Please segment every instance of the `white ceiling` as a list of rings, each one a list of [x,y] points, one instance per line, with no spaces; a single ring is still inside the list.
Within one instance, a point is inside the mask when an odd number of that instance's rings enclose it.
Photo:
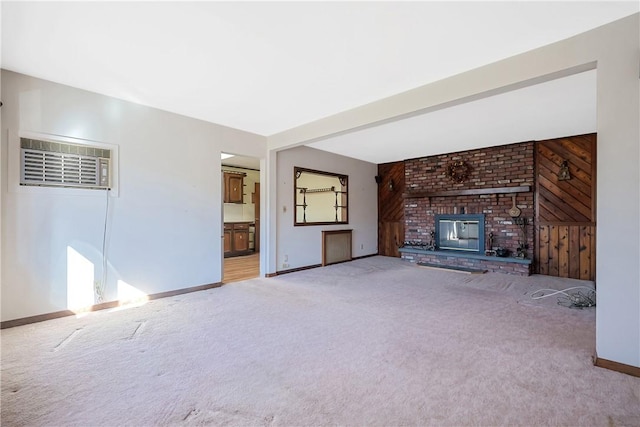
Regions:
[[[250,169],[259,170],[260,168],[260,159],[252,157],[241,156],[233,155],[235,156],[221,160],[222,166],[231,166]]]
[[[267,136],[545,45],[638,12],[638,2],[288,2],[2,2],[2,68]],[[464,105],[311,144],[315,147],[378,163],[463,148],[465,142],[475,146],[567,135],[562,123],[571,122],[566,128],[576,133],[592,131],[595,124],[594,71]]]
[[[375,163],[382,163],[505,144],[596,132],[596,71],[592,70],[559,79],[467,103],[329,138],[308,145],[315,148]]]

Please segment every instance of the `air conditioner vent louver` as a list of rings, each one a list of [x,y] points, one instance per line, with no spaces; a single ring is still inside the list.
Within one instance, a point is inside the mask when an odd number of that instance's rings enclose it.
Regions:
[[[21,184],[28,185],[60,186],[90,188],[109,188],[109,172],[110,150],[99,148],[47,141],[21,138]]]

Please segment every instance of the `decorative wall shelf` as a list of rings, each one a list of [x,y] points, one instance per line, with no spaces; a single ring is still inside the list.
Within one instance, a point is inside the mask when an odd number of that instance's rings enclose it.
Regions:
[[[526,185],[524,186],[501,187],[487,188],[469,189],[451,190],[431,192],[427,191],[411,191],[403,194],[404,199],[417,198],[423,198],[460,196],[473,195],[500,194],[520,193],[531,192],[531,186]]]
[[[332,224],[348,224],[348,219],[348,176],[329,172],[319,171],[298,167],[294,167],[294,197],[295,203],[294,226]]]

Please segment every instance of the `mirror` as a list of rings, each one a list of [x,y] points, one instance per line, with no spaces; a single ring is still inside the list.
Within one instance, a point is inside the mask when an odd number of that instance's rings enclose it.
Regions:
[[[295,208],[294,225],[348,224],[348,176],[327,172],[312,170],[298,167],[294,167],[294,192]]]

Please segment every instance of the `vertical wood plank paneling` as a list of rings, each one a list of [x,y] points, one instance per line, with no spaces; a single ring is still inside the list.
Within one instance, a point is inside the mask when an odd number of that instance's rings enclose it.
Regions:
[[[591,263],[591,252],[590,248],[592,247],[591,238],[591,227],[587,226],[581,226],[580,229],[580,249],[579,247],[580,255],[579,263],[580,267],[580,272],[578,278],[584,280],[592,280]]]
[[[569,277],[569,246],[568,242],[569,236],[568,226],[558,226],[558,275],[561,277]]]
[[[396,257],[400,257],[399,247],[403,244],[404,236],[404,223],[398,221],[390,224],[390,237],[389,246],[392,251],[392,256]]]
[[[595,253],[596,243],[596,227],[594,226],[589,227],[591,239],[591,248],[590,252],[591,270],[591,275],[589,280],[596,281],[596,257]]]
[[[539,251],[538,264],[539,266],[539,274],[549,275],[549,226],[539,226],[539,237],[538,245]]]
[[[381,247],[379,250],[383,251],[385,256],[390,256],[389,249],[391,246],[392,231],[391,228],[392,222],[380,222],[381,232]]]
[[[381,249],[378,251],[385,251],[380,255],[399,257],[400,255],[398,250],[404,239],[404,224],[401,222],[380,222],[381,231],[380,241],[381,239]]]
[[[548,256],[549,262],[549,275],[554,276],[559,276],[559,258],[558,227],[556,226],[549,226],[549,252]]]
[[[569,234],[568,245],[569,267],[568,273],[568,277],[573,278],[579,278],[580,276],[580,226],[572,226],[568,227]]]

